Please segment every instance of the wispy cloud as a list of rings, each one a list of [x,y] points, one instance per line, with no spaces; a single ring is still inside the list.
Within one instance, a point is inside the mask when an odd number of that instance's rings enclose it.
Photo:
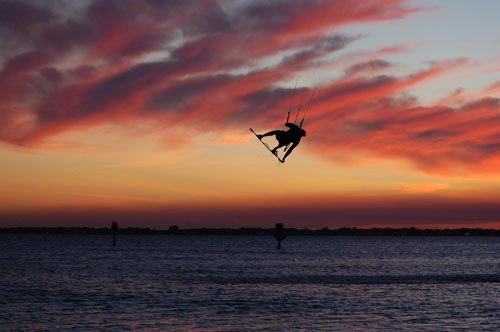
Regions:
[[[367,1],[254,1],[239,5],[223,1],[118,1],[94,1],[70,11],[57,10],[48,3],[43,5],[20,1],[4,1],[0,3],[0,25],[2,41],[10,50],[2,53],[0,77],[0,140],[17,145],[35,145],[47,138],[65,132],[104,123],[119,123],[125,119],[137,121],[160,121],[170,127],[183,126],[201,133],[224,130],[230,133],[247,126],[246,121],[262,127],[280,123],[292,91],[279,84],[295,77],[296,72],[310,68],[311,64],[326,61],[327,56],[349,47],[359,37],[344,35],[328,36],[331,26],[400,19],[423,10],[403,0]],[[334,160],[335,154],[348,150],[390,158],[407,159],[426,172],[498,172],[500,142],[499,99],[494,94],[498,89],[493,86],[475,99],[459,102],[459,94],[449,97],[456,101],[452,106],[438,104],[422,107],[406,90],[467,63],[464,58],[429,63],[427,68],[405,76],[390,75],[384,71],[393,69],[393,64],[383,57],[388,53],[406,51],[405,47],[395,45],[378,51],[345,69],[347,76],[335,78],[318,87],[315,100],[307,120],[309,151]],[[189,141],[166,135],[164,141],[176,147]],[[296,92],[303,101],[311,92],[311,87],[302,87]],[[267,58],[287,53],[280,62],[269,64]],[[65,7],[75,6],[69,1]]]

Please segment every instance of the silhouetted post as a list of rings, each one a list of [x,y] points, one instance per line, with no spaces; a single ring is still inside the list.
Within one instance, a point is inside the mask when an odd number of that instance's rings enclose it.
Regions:
[[[274,237],[277,241],[277,248],[280,249],[281,249],[281,243],[286,237],[286,235],[284,229],[284,224],[282,223],[276,223],[275,226]]]
[[[111,229],[112,227],[113,240],[112,245],[115,246],[116,244],[116,234],[118,230],[118,226],[117,222],[112,222],[112,226]]]

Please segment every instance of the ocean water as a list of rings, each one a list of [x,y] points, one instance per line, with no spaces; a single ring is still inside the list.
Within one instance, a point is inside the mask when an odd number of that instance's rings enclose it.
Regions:
[[[278,251],[273,238],[262,236],[119,236],[117,246],[112,248],[110,236],[92,235],[0,235],[0,330],[118,330],[223,330],[344,330],[348,331],[405,330],[419,331],[458,330],[498,331],[500,327],[500,237],[288,237]]]

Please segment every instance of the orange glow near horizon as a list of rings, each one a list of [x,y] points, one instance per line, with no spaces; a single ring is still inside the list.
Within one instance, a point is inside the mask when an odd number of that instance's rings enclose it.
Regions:
[[[365,160],[356,164],[335,164],[306,153],[307,146],[299,148],[300,155],[293,156],[286,165],[279,164],[248,135],[244,141],[214,144],[208,134],[189,146],[171,149],[156,140],[138,137],[123,151],[123,141],[127,141],[127,129],[114,129],[111,135],[105,128],[96,128],[74,135],[63,135],[43,148],[25,148],[4,150],[5,162],[0,166],[2,173],[11,175],[1,179],[0,208],[4,214],[27,215],[31,213],[72,212],[83,215],[94,210],[96,216],[107,215],[104,210],[115,211],[118,216],[128,212],[135,215],[148,211],[170,210],[178,214],[193,211],[241,211],[242,215],[252,215],[251,210],[268,209],[274,205],[286,218],[286,210],[295,207],[309,208],[346,205],[355,210],[368,206],[413,205],[420,202],[427,205],[434,200],[441,202],[459,202],[496,204],[499,198],[498,183],[492,183],[489,177],[444,177],[419,172],[403,161],[377,160]],[[149,217],[139,222],[162,229],[174,222],[171,218],[164,222]],[[498,228],[498,221],[477,221],[472,224]],[[304,220],[303,225],[311,227],[324,226],[325,222],[315,222],[313,217],[311,221]],[[73,150],[71,146],[59,146],[57,142],[79,142],[78,149]],[[229,226],[231,221],[219,222],[215,216],[211,224]],[[274,216],[264,221],[254,221],[258,225],[272,224]],[[234,226],[252,226],[248,221],[240,224],[235,216]],[[361,225],[365,227],[384,224],[374,223]],[[196,226],[197,222],[189,221],[186,225]],[[438,228],[425,222],[426,227]],[[337,223],[333,222],[330,227],[337,227]],[[211,225],[204,220],[200,224]],[[83,137],[92,137],[85,141]]]
[[[490,21],[459,3],[456,8],[423,6],[411,0],[349,1],[340,15],[337,1],[303,1],[293,5],[280,2],[182,2],[166,5],[137,1],[114,5],[94,1],[57,8],[35,4],[11,5],[0,10],[15,10],[21,21],[1,20],[0,57],[0,226],[59,225],[101,225],[116,216],[127,225],[164,228],[173,222],[185,227],[212,226],[232,227],[270,225],[278,219],[301,227],[380,226],[463,227],[500,227],[500,92],[498,79],[500,50],[491,27],[498,28],[498,21]],[[291,115],[314,94],[305,124],[308,134],[284,165],[277,162],[247,129],[252,126],[258,133],[282,127],[293,94],[296,101]],[[444,13],[465,15],[475,28],[465,31]],[[454,28],[429,36],[427,28],[445,22]],[[328,34],[334,24],[336,34]]]

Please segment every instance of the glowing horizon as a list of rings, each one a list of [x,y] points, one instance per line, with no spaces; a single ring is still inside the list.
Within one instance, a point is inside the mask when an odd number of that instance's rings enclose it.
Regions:
[[[500,8],[497,1],[484,1],[479,13],[470,2],[385,0],[381,1],[195,1],[169,2],[103,1],[34,4],[22,1],[0,2],[0,208],[0,226],[100,226],[116,219],[123,225],[166,228],[170,225],[230,227],[271,225],[278,219],[297,227],[383,226],[476,227],[500,228],[500,67],[499,24],[495,14]],[[316,86],[315,98],[305,123],[308,134],[284,165],[277,163],[248,130],[250,126],[261,132],[283,126],[296,79],[298,83],[295,108],[304,103]]]

